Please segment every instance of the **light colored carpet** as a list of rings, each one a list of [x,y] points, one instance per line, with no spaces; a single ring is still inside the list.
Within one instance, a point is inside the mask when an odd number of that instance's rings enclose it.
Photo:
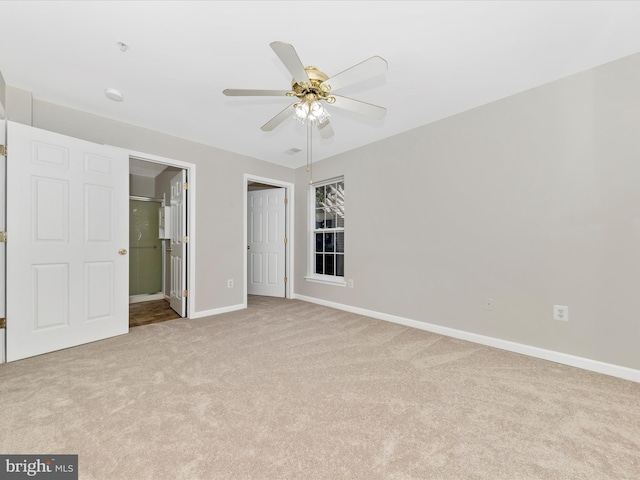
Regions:
[[[568,367],[295,300],[253,297],[247,310],[196,320],[183,319],[133,328],[127,335],[0,366],[0,453],[79,454],[80,479],[281,479],[640,479],[640,384]]]

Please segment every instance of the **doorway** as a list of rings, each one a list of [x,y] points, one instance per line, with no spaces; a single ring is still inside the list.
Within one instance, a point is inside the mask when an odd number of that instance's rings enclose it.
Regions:
[[[244,280],[245,304],[249,295],[271,296],[291,298],[293,293],[293,251],[294,185],[287,182],[245,174],[245,208],[244,235],[246,247],[244,261],[245,282]]]
[[[179,166],[130,156],[130,199],[129,222],[130,255],[129,272],[129,323],[130,327],[178,318],[187,317],[187,284],[188,264],[187,259],[188,225],[187,206],[188,202],[187,181],[188,170]],[[175,261],[176,255],[172,250],[180,252],[180,262]],[[179,202],[176,196],[179,191]]]

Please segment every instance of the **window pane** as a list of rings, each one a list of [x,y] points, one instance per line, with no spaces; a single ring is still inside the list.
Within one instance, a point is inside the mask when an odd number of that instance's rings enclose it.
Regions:
[[[316,209],[316,229],[325,228],[325,216],[324,209]]]
[[[335,236],[334,233],[326,233],[324,236],[324,251],[327,252],[331,252],[335,251],[335,245],[334,240]]]
[[[330,184],[326,186],[326,201],[327,205],[331,206],[336,204],[338,199],[337,184]]]
[[[318,274],[322,274],[324,273],[323,266],[323,255],[321,254],[316,254],[315,257],[316,258],[315,265],[315,273]]]
[[[339,276],[344,277],[344,255],[336,255],[336,276]]]
[[[332,209],[328,209],[327,213],[325,215],[326,220],[325,224],[325,228],[334,228],[336,225],[336,216]]]
[[[344,232],[337,232],[335,235],[335,251],[337,252],[344,253]]]
[[[325,254],[324,263],[325,272],[323,273],[326,275],[334,275],[334,267],[335,255],[333,254]]]
[[[336,216],[336,227],[344,227],[344,208],[340,208]]]
[[[316,244],[315,248],[316,252],[322,252],[323,250],[323,234],[321,233],[316,233]]]
[[[324,206],[325,202],[325,187],[316,187],[316,208],[318,208]]]

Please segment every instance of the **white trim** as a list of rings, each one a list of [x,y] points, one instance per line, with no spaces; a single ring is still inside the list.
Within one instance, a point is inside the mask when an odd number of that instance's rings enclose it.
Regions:
[[[347,282],[345,281],[343,277],[336,277],[327,275],[323,277],[317,276],[306,276],[303,278],[307,281],[324,284],[337,286],[342,287],[346,287]]]
[[[156,300],[165,300],[165,295],[161,292],[154,294],[142,294],[129,296],[129,304],[139,303]]]
[[[196,243],[197,239],[196,234],[196,165],[192,163],[146,153],[123,149],[127,151],[130,158],[133,157],[145,161],[162,164],[179,168],[187,171],[187,180],[189,187],[187,191],[188,227],[187,234],[189,238],[188,257],[188,276],[186,289],[190,292],[187,298],[187,318],[192,318],[195,311],[195,302],[197,290],[196,283]]]
[[[6,243],[0,243],[0,318],[4,318],[6,314]],[[6,159],[3,155],[0,159],[0,231],[6,231]],[[4,120],[4,111],[0,102],[0,145],[6,145],[6,120]],[[5,333],[6,329],[0,329],[0,364],[6,363],[6,352],[5,348],[6,342]]]
[[[295,201],[295,185],[292,183],[245,173],[243,177],[243,233],[244,245],[248,245],[247,230],[247,209],[248,185],[250,181],[253,181],[286,189],[286,194],[287,204],[285,205],[286,217],[285,234],[288,240],[287,243],[286,264],[285,275],[287,278],[285,285],[285,294],[286,298],[293,298],[294,294],[294,244]],[[244,307],[247,308],[247,276],[247,251],[245,247],[243,250],[243,294]]]
[[[611,376],[640,383],[640,370],[607,363],[519,343],[450,328],[356,307],[307,296],[295,294],[294,298],[305,301],[398,324],[434,333],[525,355]]]
[[[335,177],[319,181],[315,181],[310,184],[310,186],[314,188],[317,187],[324,186],[333,183],[337,183],[341,181],[344,181],[344,175],[340,175]],[[314,207],[315,209],[315,204]]]
[[[342,182],[346,185],[344,174],[339,176],[309,184],[307,196],[307,213],[308,217],[307,226],[307,235],[308,253],[306,256],[306,274],[303,278],[308,281],[339,286],[346,286],[346,281],[344,276],[330,275],[321,275],[315,273],[315,262],[316,246],[315,242],[316,226],[316,206],[315,189],[329,184]],[[330,229],[325,229],[329,232],[333,231],[333,233],[342,232],[346,236],[346,230],[344,226]],[[343,258],[346,257],[346,247],[344,252],[342,252]]]
[[[244,304],[238,304],[236,305],[203,311],[196,312],[188,317],[190,319],[194,319],[217,315],[244,309],[248,307]]]

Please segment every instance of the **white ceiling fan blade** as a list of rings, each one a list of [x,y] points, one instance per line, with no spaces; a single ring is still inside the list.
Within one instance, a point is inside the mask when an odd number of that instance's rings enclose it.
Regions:
[[[330,95],[335,98],[335,102],[332,105],[336,107],[351,111],[356,113],[376,119],[382,119],[386,114],[386,108],[349,98],[336,95]]]
[[[334,135],[334,131],[328,119],[325,122],[317,125],[320,136],[324,139],[328,139]]]
[[[268,90],[246,89],[226,89],[222,92],[228,96],[286,96],[289,91],[285,90]]]
[[[285,120],[293,115],[295,110],[294,103],[288,106],[274,117],[261,127],[261,130],[266,131],[271,131],[274,129]]]
[[[379,75],[386,73],[388,68],[387,61],[378,56],[374,56],[335,75],[323,82],[323,85],[329,85],[332,92]]]
[[[297,83],[300,84],[303,82],[310,83],[309,78],[297,53],[292,45],[284,42],[275,41],[270,44],[271,47],[291,74]]]

